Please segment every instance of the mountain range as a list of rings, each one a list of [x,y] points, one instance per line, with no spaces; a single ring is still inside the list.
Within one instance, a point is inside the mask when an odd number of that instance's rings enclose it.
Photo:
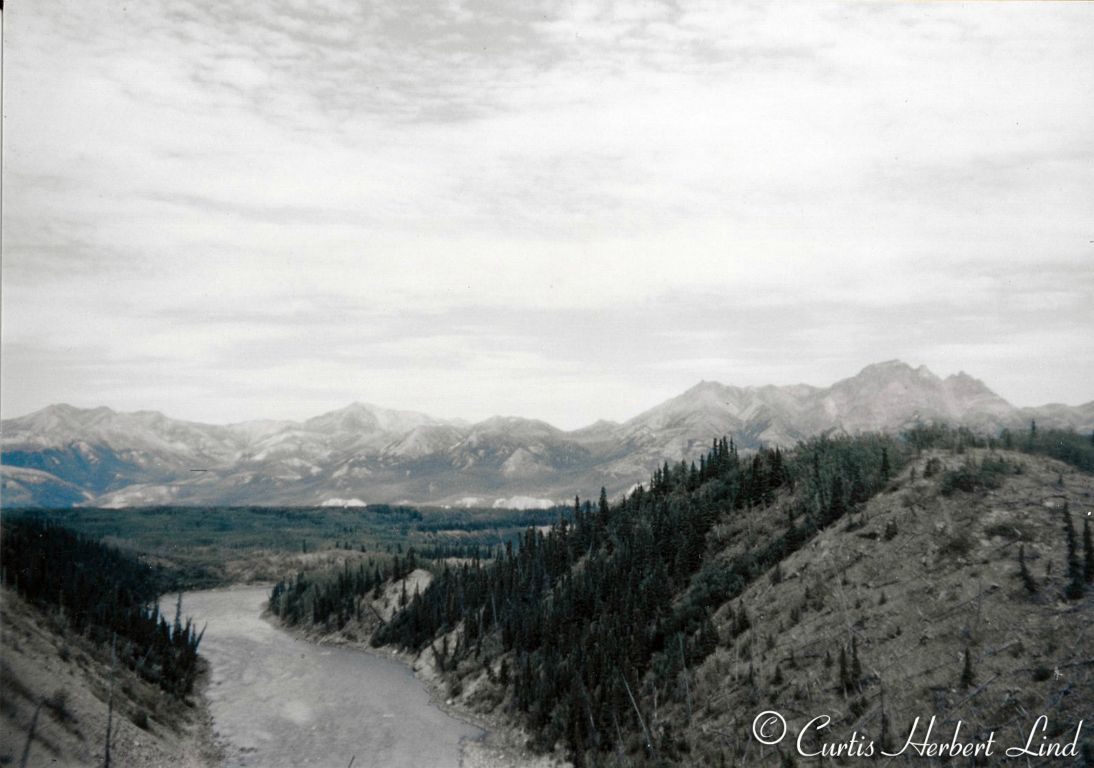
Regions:
[[[1089,431],[1094,427],[1094,403],[1017,408],[990,390],[984,383],[962,372],[942,379],[925,368],[888,360],[824,388],[806,385],[738,387],[703,381],[683,393],[624,422],[600,421],[579,430],[565,431],[538,420],[497,416],[475,424],[359,403],[300,422],[267,420],[217,426],[171,419],[158,412],[119,413],[108,408],[81,409],[61,404],[0,422],[1,503],[4,507],[93,505],[111,507],[162,504],[209,505],[346,505],[380,503],[530,507],[596,494],[603,485],[613,494],[645,481],[660,463],[692,457],[721,435],[731,435],[743,451],[768,444],[788,446],[816,434],[899,431],[917,423],[944,421],[993,432],[1004,427],[1025,428],[1032,418],[1042,425]]]

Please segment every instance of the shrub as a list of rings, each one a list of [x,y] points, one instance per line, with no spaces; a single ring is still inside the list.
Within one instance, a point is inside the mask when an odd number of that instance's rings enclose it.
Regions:
[[[63,723],[76,720],[74,716],[68,708],[68,692],[62,688],[58,688],[44,702],[45,706],[57,721]]]
[[[1003,476],[1013,473],[1013,468],[1008,462],[1000,458],[987,457],[980,464],[968,459],[959,469],[946,471],[942,476],[940,483],[940,490],[943,495],[949,496],[958,491],[970,493],[980,489],[991,489],[998,488],[1001,484]]]
[[[883,541],[891,541],[898,533],[898,527],[896,522],[891,520],[886,524],[883,535]]]
[[[1015,521],[993,524],[985,528],[985,534],[990,537],[999,537],[1012,541],[1029,542],[1034,540],[1034,533],[1027,524]]]
[[[968,555],[972,548],[972,540],[967,531],[962,530],[954,534],[954,535],[940,547],[940,554],[962,557]]]

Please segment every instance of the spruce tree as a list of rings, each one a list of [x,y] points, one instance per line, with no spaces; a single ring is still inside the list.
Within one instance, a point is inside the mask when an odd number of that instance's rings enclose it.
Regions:
[[[1024,553],[1024,545],[1020,545],[1019,552],[1019,558],[1020,576],[1023,582],[1024,587],[1031,596],[1037,592],[1037,586],[1028,570],[1025,560]]]
[[[1083,533],[1084,565],[1084,574],[1085,580],[1089,582],[1094,580],[1094,544],[1092,541],[1089,522],[1089,518],[1084,518]]]
[[[849,676],[847,658],[845,647],[841,646],[839,658],[839,690],[845,697],[850,689],[849,680]]]
[[[891,752],[892,748],[892,742],[890,730],[890,723],[888,715],[883,708],[881,715],[880,733],[878,745],[881,752]]]
[[[968,689],[974,682],[974,675],[972,666],[970,649],[966,647],[964,655],[964,664],[960,682],[962,689]]]
[[[1066,500],[1063,507],[1064,527],[1067,545],[1067,561],[1068,583],[1065,589],[1065,596],[1072,601],[1083,597],[1085,589],[1085,582],[1083,570],[1078,555],[1077,535],[1071,517],[1068,504]]]
[[[830,491],[828,510],[828,521],[831,522],[837,520],[845,514],[847,508],[844,496],[844,485],[841,475],[837,473],[832,479]]]
[[[606,532],[607,528],[609,513],[609,504],[605,488],[602,486],[598,504],[598,526],[602,532]]]
[[[733,636],[736,637],[749,629],[751,625],[747,612],[744,606],[739,604],[733,627]]]
[[[862,670],[857,649],[857,637],[852,636],[852,643],[851,676],[850,682],[852,687],[856,688],[859,686],[862,676]]]
[[[704,657],[714,652],[718,646],[719,638],[717,631],[711,619],[711,616],[708,610],[705,615],[700,627],[698,640],[699,646]]]

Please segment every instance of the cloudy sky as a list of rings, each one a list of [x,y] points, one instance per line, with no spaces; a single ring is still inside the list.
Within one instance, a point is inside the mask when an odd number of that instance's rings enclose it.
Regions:
[[[259,417],[303,418],[356,400],[474,419],[500,413],[543,418],[564,427],[632,415],[706,378],[734,384],[828,383],[894,356],[943,374],[969,371],[1019,406],[1094,398],[1094,3],[565,2],[312,0],[95,3],[37,0],[9,5],[4,21],[2,412],[9,418],[61,400],[221,423]]]

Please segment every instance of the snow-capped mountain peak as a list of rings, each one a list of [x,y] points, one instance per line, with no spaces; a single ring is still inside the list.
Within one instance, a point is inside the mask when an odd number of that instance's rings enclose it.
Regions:
[[[3,501],[7,504],[127,504],[161,502],[201,504],[316,504],[329,499],[409,500],[419,503],[459,503],[473,497],[485,503],[514,498],[569,500],[574,494],[595,495],[603,483],[613,493],[647,480],[652,469],[665,461],[693,458],[716,438],[729,434],[744,451],[762,444],[790,445],[810,435],[834,431],[901,430],[918,421],[942,420],[987,429],[1024,425],[1032,416],[1046,426],[1094,427],[1094,402],[1075,408],[1057,405],[1018,410],[965,371],[941,378],[925,367],[892,360],[874,364],[825,388],[806,385],[736,387],[707,380],[623,423],[601,421],[569,433],[540,420],[499,415],[474,424],[357,402],[303,421],[263,420],[220,426],[172,419],[156,411],[121,413],[105,407],[84,409],[61,403],[0,424],[4,469]]]

